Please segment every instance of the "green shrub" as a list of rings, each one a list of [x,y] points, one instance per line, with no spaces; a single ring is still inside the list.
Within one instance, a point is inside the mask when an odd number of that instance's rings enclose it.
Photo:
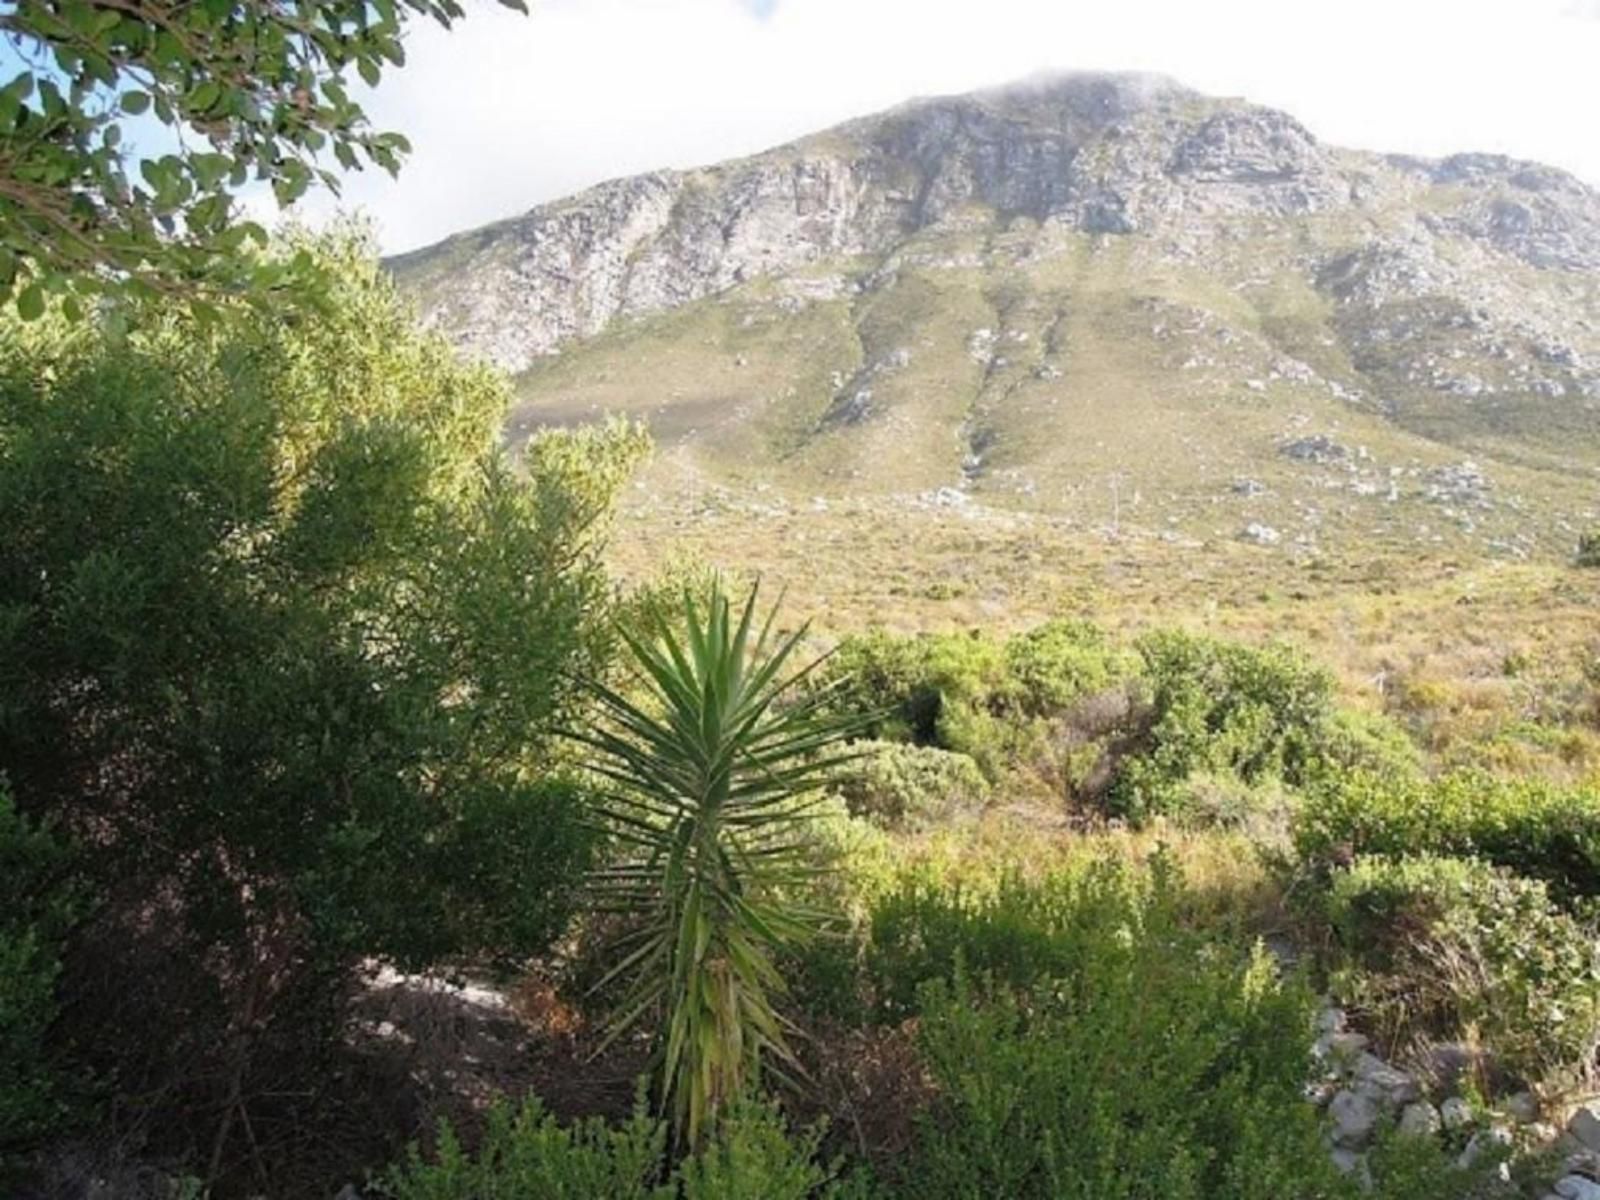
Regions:
[[[1017,768],[1042,767],[1045,776],[1059,777],[1063,736],[1076,704],[1122,681],[1137,666],[1133,657],[1115,647],[1098,627],[1083,621],[1057,620],[1002,641],[981,631],[902,638],[879,631],[844,639],[830,662],[823,684],[845,682],[838,703],[873,718],[870,735],[969,755],[992,781]]]
[[[97,1073],[132,1078],[169,1108],[134,1106],[179,1154],[215,1119],[245,1138],[228,1095],[244,1094],[293,1125],[306,1075],[327,1076],[315,1039],[339,1033],[341,991],[369,956],[415,968],[458,953],[511,957],[540,952],[563,927],[592,845],[576,784],[551,776],[553,730],[579,703],[572,678],[610,655],[600,539],[611,497],[645,447],[641,432],[620,426],[536,436],[517,465],[497,449],[508,384],[421,332],[366,244],[332,235],[294,244],[328,270],[328,293],[314,314],[286,304],[227,310],[205,325],[157,305],[120,311],[117,324],[0,321],[0,755],[25,814],[93,832],[80,849],[93,918],[74,934],[72,1037]]]
[[[1315,867],[1361,855],[1430,854],[1478,858],[1508,868],[1516,874],[1548,883],[1552,895],[1564,903],[1600,895],[1600,791],[1592,787],[1567,787],[1536,779],[1506,780],[1470,771],[1435,779],[1402,774],[1358,771],[1324,782],[1298,812],[1293,838],[1300,858]]]
[[[1320,727],[1316,754],[1306,766],[1302,783],[1311,783],[1322,777],[1340,777],[1351,772],[1362,771],[1398,778],[1419,779],[1425,764],[1421,749],[1401,725],[1388,716],[1356,710],[1340,708],[1334,711]]]
[[[614,1129],[598,1118],[563,1127],[535,1096],[514,1108],[501,1101],[491,1107],[476,1153],[467,1151],[448,1122],[441,1122],[432,1155],[428,1157],[413,1143],[402,1163],[392,1166],[377,1182],[378,1190],[396,1200],[609,1200],[672,1200],[674,1189],[658,1184],[667,1143],[666,1124],[650,1116],[642,1098],[631,1120]]]
[[[1010,914],[1009,921],[974,924],[957,950],[953,976],[924,983],[918,994],[918,1036],[935,1094],[912,1152],[889,1164],[889,1194],[928,1200],[994,1196],[1115,1200],[1156,1196],[1200,1200],[1317,1200],[1375,1195],[1391,1200],[1455,1200],[1478,1193],[1494,1164],[1459,1170],[1449,1149],[1432,1141],[1383,1141],[1371,1156],[1372,1190],[1336,1171],[1328,1155],[1322,1116],[1305,1098],[1314,997],[1301,979],[1282,979],[1266,952],[1217,939],[1186,922],[1186,890],[1163,856],[1142,872],[1106,863],[1033,892],[1012,884],[989,908]],[[1030,908],[1040,939],[1022,948],[1015,940]],[[970,969],[963,963],[971,949],[1000,969]],[[993,953],[1009,941],[1012,953]]]
[[[847,765],[832,785],[854,816],[865,817],[888,828],[923,829],[980,809],[991,791],[988,780],[970,756],[929,747],[889,742],[857,744],[864,757]]]
[[[1347,1186],[1327,1161],[1317,1111],[1304,1101],[1313,998],[1303,985],[1279,982],[1265,953],[1232,950],[1186,929],[1178,918],[1179,885],[1160,864],[1146,883],[1123,870],[1095,869],[1059,898],[1053,941],[1060,960],[1036,987],[1015,990],[961,969],[951,983],[933,981],[920,991],[920,1039],[940,1096],[904,1169],[903,1194],[929,1200],[945,1197],[1229,1197],[1234,1200],[1345,1195]]]
[[[1028,715],[1041,716],[1065,711],[1083,698],[1108,689],[1138,669],[1133,656],[1115,646],[1100,627],[1083,620],[1057,619],[1010,637],[1005,644],[1005,658],[1009,673],[1019,692],[1023,709]]]
[[[817,1156],[821,1128],[791,1137],[773,1105],[748,1100],[730,1109],[715,1136],[703,1150],[680,1163],[676,1175],[682,1200],[804,1200],[808,1197],[834,1194],[829,1184],[832,1172],[820,1163]]]
[[[1589,1067],[1600,1044],[1600,932],[1553,903],[1544,884],[1477,861],[1420,855],[1395,858],[1366,857],[1334,875],[1323,906],[1338,951],[1339,989],[1349,1001],[1370,1013],[1376,1027],[1394,1042],[1425,1036],[1458,1039],[1470,1033],[1487,1044],[1504,1067],[1536,1083]]]
[[[1574,561],[1576,566],[1584,568],[1600,567],[1600,532],[1589,532],[1581,535],[1578,540]]]
[[[1035,882],[1008,875],[993,891],[970,891],[944,882],[935,875],[921,872],[910,875],[873,904],[868,917],[863,961],[864,989],[879,1020],[898,1021],[916,1013],[920,988],[927,982],[949,979],[962,962],[971,973],[1010,987],[1025,988],[1070,970],[1083,949],[1082,896],[1085,884],[1082,872],[1063,872]]]
[[[468,1152],[448,1123],[442,1123],[431,1156],[412,1144],[402,1162],[390,1167],[374,1185],[393,1200],[802,1200],[839,1195],[830,1181],[832,1172],[816,1160],[820,1130],[791,1137],[773,1105],[748,1100],[728,1107],[705,1146],[668,1172],[666,1123],[650,1116],[642,1098],[630,1121],[613,1128],[597,1117],[564,1127],[534,1096],[513,1108],[501,1101],[492,1107],[478,1148]]]
[[[8,792],[0,784],[0,1172],[7,1152],[46,1132],[62,1114],[54,1058],[46,1039],[55,1018],[60,943],[71,916],[70,896],[62,879],[67,854],[61,844],[17,815]]]
[[[1327,730],[1333,715],[1331,676],[1294,651],[1278,646],[1259,649],[1173,631],[1158,631],[1139,640],[1150,709],[1140,744],[1122,763],[1108,797],[1112,810],[1137,821],[1158,814],[1182,814],[1184,780],[1201,770],[1218,777],[1231,776],[1248,786],[1269,778],[1296,785],[1313,776],[1327,753]]]
[[[878,631],[842,641],[821,682],[839,687],[836,704],[871,718],[871,736],[968,755],[990,781],[1036,782],[1054,793],[1138,822],[1162,814],[1237,823],[1277,804],[1279,784],[1293,789],[1354,768],[1414,776],[1420,768],[1420,752],[1399,727],[1385,718],[1336,710],[1331,675],[1283,645],[1255,648],[1169,629],[1140,638],[1133,653],[1120,649],[1096,625],[1060,619],[1001,641],[980,631],[901,638]]]

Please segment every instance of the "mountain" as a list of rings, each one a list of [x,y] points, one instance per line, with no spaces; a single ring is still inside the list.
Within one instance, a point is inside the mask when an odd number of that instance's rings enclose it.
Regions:
[[[789,506],[838,497],[1046,515],[1061,522],[1143,529],[1174,539],[1236,537],[1286,549],[1344,539],[1465,546],[1508,557],[1564,550],[1594,516],[1600,469],[1600,194],[1558,169],[1477,153],[1432,160],[1329,147],[1288,114],[1143,75],[1069,73],[975,94],[914,101],[755,156],[707,168],[622,178],[390,262],[431,325],[517,374],[519,401],[508,433],[620,411],[648,419],[664,449],[647,487],[653,496],[716,493],[734,501]]]

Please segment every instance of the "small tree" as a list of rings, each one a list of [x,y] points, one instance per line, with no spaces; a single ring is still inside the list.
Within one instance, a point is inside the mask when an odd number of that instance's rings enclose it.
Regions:
[[[331,284],[319,311],[232,307],[220,325],[203,325],[184,312],[132,308],[130,328],[0,318],[0,720],[0,762],[25,813],[78,840],[93,914],[68,958],[75,1035],[95,1068],[161,1098],[145,1108],[160,1129],[211,1139],[202,1152],[217,1176],[251,1124],[298,1121],[303,1101],[275,1099],[329,1085],[320,1035],[338,1032],[343,992],[361,960],[375,956],[416,970],[453,954],[538,954],[562,928],[591,847],[575,785],[561,778],[554,734],[580,699],[571,677],[595,671],[611,650],[601,544],[611,494],[644,448],[643,434],[624,425],[536,437],[517,470],[497,447],[508,387],[493,371],[461,362],[441,339],[421,334],[363,242],[333,236],[286,247],[316,257]]]
[[[607,979],[631,978],[632,986],[612,1022],[613,1039],[648,1017],[665,1016],[661,1085],[682,1136],[695,1145],[718,1112],[742,1093],[764,1060],[794,1063],[775,999],[785,988],[774,959],[779,949],[812,936],[823,916],[792,897],[817,870],[804,827],[811,795],[849,755],[838,748],[860,725],[856,718],[825,715],[826,693],[786,702],[811,668],[783,675],[806,630],[780,638],[773,636],[774,608],[756,632],[757,588],[752,588],[737,615],[719,582],[703,600],[686,591],[677,621],[653,604],[622,636],[638,669],[643,695],[636,701],[597,681],[591,685],[607,723],[573,736],[599,752],[591,768],[612,785],[598,811],[632,856],[598,874],[604,903],[641,919]]]

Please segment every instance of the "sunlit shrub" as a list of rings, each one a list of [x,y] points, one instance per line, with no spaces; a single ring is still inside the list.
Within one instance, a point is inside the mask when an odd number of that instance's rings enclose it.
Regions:
[[[1552,895],[1562,902],[1600,894],[1600,794],[1595,788],[1563,786],[1536,779],[1506,780],[1473,771],[1433,779],[1403,774],[1357,771],[1326,781],[1300,809],[1293,835],[1301,859],[1314,867],[1361,855],[1431,854],[1479,858],[1548,884]]]
[[[863,757],[848,765],[832,784],[854,815],[866,817],[890,829],[921,829],[978,811],[989,796],[992,787],[973,759],[965,755],[931,747],[886,742],[859,746]]]
[[[1037,929],[1050,946],[1019,975],[959,964],[953,982],[934,980],[919,991],[920,1039],[941,1098],[927,1117],[916,1151],[904,1164],[902,1194],[924,1198],[983,1196],[1042,1197],[1228,1196],[1239,1200],[1346,1195],[1346,1185],[1327,1161],[1316,1112],[1303,1098],[1313,998],[1303,986],[1279,983],[1266,956],[1218,944],[1185,928],[1178,918],[1178,883],[1159,867],[1147,881],[1112,868],[1093,871],[1046,899]],[[1012,900],[1006,906],[1022,925],[1031,924]]]
[[[831,1182],[833,1170],[817,1160],[818,1130],[791,1135],[773,1106],[749,1100],[729,1107],[704,1146],[672,1167],[668,1157],[668,1126],[650,1115],[642,1099],[630,1120],[615,1127],[595,1118],[564,1126],[532,1096],[514,1107],[502,1101],[492,1106],[478,1147],[468,1150],[448,1122],[440,1126],[431,1155],[412,1145],[403,1161],[386,1170],[374,1185],[393,1200],[799,1200],[840,1196]]]
[[[1138,821],[1156,814],[1182,813],[1184,781],[1196,770],[1234,778],[1249,786],[1267,778],[1297,785],[1317,771],[1327,752],[1327,730],[1333,714],[1331,675],[1285,647],[1254,648],[1173,631],[1158,631],[1139,640],[1150,704],[1140,750],[1124,759],[1109,795],[1112,810]]]

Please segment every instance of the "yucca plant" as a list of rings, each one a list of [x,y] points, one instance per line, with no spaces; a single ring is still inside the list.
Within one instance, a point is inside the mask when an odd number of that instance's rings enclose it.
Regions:
[[[629,854],[596,876],[599,906],[639,919],[617,949],[619,960],[597,987],[618,980],[627,984],[606,1044],[649,1019],[664,1021],[660,1089],[681,1138],[697,1145],[712,1118],[752,1081],[764,1063],[781,1072],[796,1065],[776,1002],[785,985],[775,961],[782,948],[812,937],[826,917],[797,899],[820,868],[806,837],[805,822],[822,783],[851,753],[842,746],[859,722],[827,712],[827,693],[796,687],[818,664],[784,674],[807,630],[774,637],[775,605],[757,630],[757,590],[753,586],[737,615],[719,580],[699,594],[687,590],[675,619],[653,602],[619,631],[637,669],[637,686],[624,693],[597,681],[589,685],[603,715],[594,727],[573,734],[596,752],[590,766],[609,783],[597,813]]]

